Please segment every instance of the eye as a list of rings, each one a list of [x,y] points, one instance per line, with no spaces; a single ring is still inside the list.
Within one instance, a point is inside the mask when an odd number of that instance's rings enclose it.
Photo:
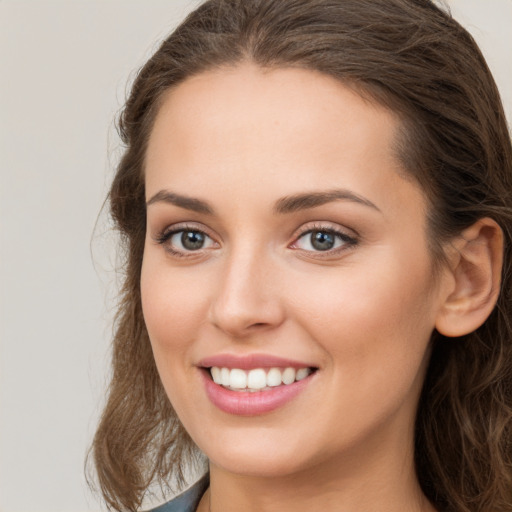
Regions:
[[[214,240],[201,230],[193,229],[180,229],[166,232],[162,234],[157,238],[157,242],[165,246],[171,253],[179,255],[180,254],[203,250],[213,247],[215,244]]]
[[[352,246],[356,244],[357,240],[343,233],[330,229],[312,229],[301,235],[293,245],[294,248],[296,248],[307,251],[323,252],[332,251],[345,246]]]
[[[183,231],[174,232],[169,238],[169,243],[175,249],[182,251],[195,251],[213,246],[213,240],[203,232],[195,230],[181,230]]]

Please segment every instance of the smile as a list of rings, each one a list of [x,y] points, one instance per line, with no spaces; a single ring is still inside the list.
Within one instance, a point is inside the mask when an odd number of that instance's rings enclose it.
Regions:
[[[200,370],[206,394],[210,401],[215,407],[228,414],[240,416],[254,416],[268,413],[285,406],[296,399],[317,377],[319,368],[305,361],[301,362],[266,354],[235,355],[231,354],[219,354],[201,360],[197,366]]]
[[[282,368],[273,367],[269,369],[259,368],[248,370],[237,368],[232,368],[213,366],[210,370],[211,377],[215,383],[233,391],[244,392],[250,392],[267,391],[280,386],[288,386],[295,382],[303,380],[311,374],[313,370],[307,367],[297,369],[292,367]]]

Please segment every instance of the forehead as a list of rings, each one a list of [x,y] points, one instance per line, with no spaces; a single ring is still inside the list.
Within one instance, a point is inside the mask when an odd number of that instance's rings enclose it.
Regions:
[[[146,158],[146,193],[148,198],[164,187],[189,196],[192,188],[195,196],[211,196],[219,192],[247,190],[261,197],[287,195],[314,188],[347,188],[370,195],[381,193],[383,184],[389,188],[388,195],[395,195],[401,186],[403,170],[394,150],[394,144],[400,121],[390,110],[363,98],[352,89],[332,77],[310,70],[291,68],[265,70],[248,63],[233,67],[210,71],[191,77],[167,93],[158,112],[150,138]]]
[[[208,137],[203,143],[214,142],[230,130],[236,134],[239,141],[243,137],[253,146],[258,140],[267,141],[264,137],[278,126],[282,129],[283,137],[290,134],[284,130],[291,127],[295,140],[305,136],[311,139],[312,129],[322,136],[327,144],[331,139],[324,137],[328,133],[341,134],[351,132],[354,137],[362,136],[361,130],[371,137],[375,133],[388,150],[400,120],[391,111],[364,98],[342,82],[319,72],[298,68],[264,69],[252,63],[245,63],[237,66],[211,70],[189,78],[165,94],[154,124],[150,147],[162,142],[169,143],[169,124],[174,123],[172,135],[175,139],[180,136],[201,135],[200,130],[209,130]],[[368,124],[374,125],[376,130],[368,131]],[[368,136],[360,141],[365,142]]]

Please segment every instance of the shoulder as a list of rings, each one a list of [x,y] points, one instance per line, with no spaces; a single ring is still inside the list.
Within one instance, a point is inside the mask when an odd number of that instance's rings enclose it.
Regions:
[[[170,501],[147,512],[195,512],[201,498],[208,487],[209,483],[209,474],[206,474],[197,482],[187,490]]]

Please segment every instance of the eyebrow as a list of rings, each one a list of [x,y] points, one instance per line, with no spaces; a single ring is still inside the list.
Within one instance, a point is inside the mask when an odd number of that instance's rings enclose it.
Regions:
[[[317,207],[335,201],[348,201],[358,203],[376,210],[380,212],[380,210],[373,202],[346,189],[337,189],[333,190],[302,193],[282,198],[277,201],[274,208],[275,213],[283,214],[292,213],[298,211]]]
[[[181,208],[203,214],[212,215],[214,212],[213,208],[205,201],[195,198],[178,194],[165,190],[161,190],[148,200],[146,204],[147,207],[158,202],[162,202],[175,205]]]
[[[336,189],[334,190],[302,193],[284,197],[276,201],[274,208],[274,213],[281,214],[286,214],[321,206],[328,203],[338,201],[348,201],[358,203],[380,212],[380,210],[373,202],[346,189]],[[170,204],[202,214],[210,215],[214,215],[214,210],[208,202],[200,199],[182,195],[165,190],[161,190],[149,199],[146,204],[146,207],[158,202],[162,202]]]

